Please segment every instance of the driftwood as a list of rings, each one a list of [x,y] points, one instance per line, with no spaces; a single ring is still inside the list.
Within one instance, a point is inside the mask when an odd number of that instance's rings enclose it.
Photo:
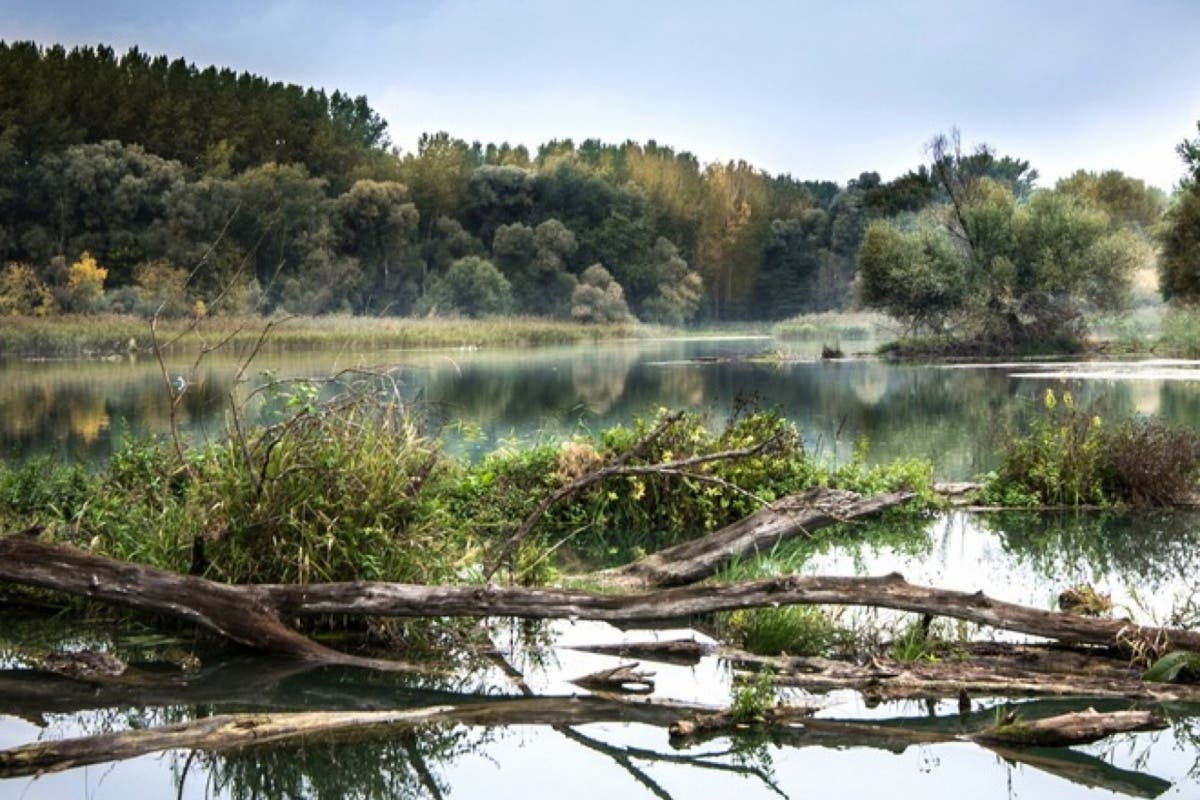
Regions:
[[[359,738],[443,723],[489,726],[519,724],[546,724],[560,727],[600,721],[633,720],[672,729],[676,736],[681,735],[680,714],[715,722],[700,724],[689,733],[728,734],[729,717],[709,713],[694,706],[661,702],[620,702],[600,698],[524,697],[498,701],[381,711],[219,715],[157,728],[128,730],[89,737],[38,742],[0,751],[0,778],[35,775],[177,749],[196,749],[215,753],[301,741]],[[1092,741],[1114,733],[1162,728],[1166,724],[1149,712],[1077,713],[965,735],[903,728],[903,721],[886,724],[810,719],[811,708],[774,710],[766,724],[782,744],[841,746],[850,744],[902,750],[911,745],[973,741],[986,746],[997,740],[1019,760],[1022,747],[1053,741],[1063,744]],[[1036,738],[1005,737],[1004,729],[1037,730]]]
[[[817,709],[809,706],[778,705],[764,710],[762,717],[751,722],[742,721],[735,714],[728,710],[705,714],[700,714],[678,720],[670,725],[668,731],[671,737],[685,739],[690,737],[719,735],[755,727],[760,728],[790,724],[810,718]]]
[[[654,692],[655,684],[653,677],[655,673],[637,669],[639,665],[638,661],[588,674],[572,680],[570,682],[591,691],[614,692],[633,694],[648,694]]]
[[[1168,702],[1200,703],[1200,685],[1144,682],[1128,659],[1109,657],[1102,653],[1023,645],[980,644],[967,646],[961,659],[949,658],[933,661],[902,662],[880,656],[865,664],[815,657],[761,656],[725,649],[724,656],[751,673],[769,666],[774,684],[818,693],[847,688],[860,691],[869,702],[904,699],[932,699],[986,696],[1023,697],[1027,696],[1115,698]]]
[[[1168,727],[1166,720],[1157,712],[1145,710],[1135,710],[1105,713],[1090,710],[1029,722],[1014,719],[975,734],[971,738],[979,743],[1024,747],[1065,747],[1095,742],[1118,733],[1160,730]]]
[[[672,640],[574,646],[568,649],[627,658],[634,658],[671,664],[690,666],[697,664],[706,656],[715,654],[719,649],[717,645],[703,643],[694,639],[672,639]]]
[[[715,575],[722,567],[735,560],[768,551],[786,540],[837,523],[873,515],[908,502],[917,496],[911,492],[894,492],[865,498],[853,492],[829,489],[815,489],[783,498],[713,534],[660,551],[624,566],[596,573],[594,577],[607,583],[629,587],[639,586],[652,587],[688,585]]]
[[[911,585],[898,574],[879,577],[797,576],[666,589],[635,594],[606,594],[574,590],[487,586],[431,586],[362,582],[300,585],[227,585],[92,555],[66,546],[43,543],[25,536],[0,537],[0,579],[62,591],[173,616],[202,625],[238,643],[273,654],[315,662],[400,670],[422,670],[420,665],[350,656],[317,644],[280,622],[283,617],[330,614],[390,616],[506,616],[526,618],[574,618],[610,621],[677,619],[742,608],[802,604],[862,605],[948,617],[1073,644],[1094,645],[1139,653],[1164,653],[1174,649],[1200,650],[1200,631],[1140,626],[1126,620],[1092,618],[1026,607],[989,598],[984,595]]]
[[[72,547],[42,543],[27,535],[0,536],[0,580],[55,590],[142,610],[170,615],[198,625],[246,647],[281,656],[319,663],[342,664],[389,670],[422,670],[417,665],[351,656],[323,646],[282,623],[275,608],[251,587],[235,586],[86,553]]]

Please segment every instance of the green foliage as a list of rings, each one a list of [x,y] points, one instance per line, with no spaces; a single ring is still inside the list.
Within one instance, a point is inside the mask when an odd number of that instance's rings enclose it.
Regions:
[[[574,320],[587,323],[619,322],[628,320],[632,318],[625,300],[623,289],[603,266],[597,263],[590,266],[581,274],[578,285],[571,296],[571,316]]]
[[[948,151],[946,139],[935,140],[935,173],[945,192],[946,204],[930,212],[911,230],[886,222],[871,223],[858,254],[860,299],[869,307],[883,309],[903,322],[911,333],[943,334],[994,351],[1014,351],[1031,342],[1078,338],[1085,332],[1085,312],[1091,309],[1116,310],[1128,306],[1133,274],[1153,262],[1153,253],[1140,234],[1111,227],[1109,215],[1074,186],[1029,193],[1019,178],[1002,182],[962,153]]]
[[[772,671],[764,666],[752,681],[746,681],[736,685],[733,689],[731,701],[730,712],[735,723],[744,725],[764,722],[768,712],[774,707],[776,700]]]
[[[1197,682],[1200,678],[1200,654],[1188,651],[1174,651],[1159,658],[1144,672],[1142,677],[1144,681],[1153,682],[1178,683]]]
[[[1200,310],[1187,306],[1177,306],[1168,310],[1162,321],[1160,336],[1158,342],[1158,348],[1179,356],[1194,358],[1200,356]]]
[[[766,655],[777,655],[785,653],[796,656],[836,656],[855,652],[860,644],[853,632],[839,625],[828,611],[814,606],[789,605],[776,608],[744,609],[720,615],[721,639],[735,642],[750,652]]]
[[[1044,395],[1043,412],[1033,420],[1028,433],[1012,438],[1003,450],[1001,468],[986,477],[983,497],[986,503],[1010,506],[1084,505],[1120,502],[1157,505],[1171,505],[1190,500],[1200,476],[1200,433],[1190,429],[1173,427],[1157,419],[1132,419],[1106,426],[1098,414],[1077,408],[1069,391],[1059,398],[1049,388]]]
[[[689,271],[687,262],[680,256],[677,248],[667,239],[659,237],[654,248],[654,260],[650,268],[657,274],[658,293],[643,304],[642,317],[648,321],[677,326],[687,323],[696,315],[703,298],[703,280],[697,272]]]
[[[1056,191],[1073,194],[1106,213],[1113,224],[1148,231],[1158,224],[1167,205],[1166,195],[1156,187],[1148,186],[1142,181],[1125,175],[1118,170],[1108,170],[1098,174],[1093,172],[1079,170],[1071,175],[1058,181],[1055,187]]]
[[[1010,440],[1002,455],[1003,460],[994,477],[989,477],[984,492],[986,502],[1007,505],[1075,505],[1102,504],[1106,503],[1103,424],[1099,416],[1077,408],[1070,392],[1063,392],[1061,399],[1051,389],[1047,389],[1043,399],[1043,411],[1032,423],[1028,434]]]
[[[47,457],[33,459],[18,467],[13,467],[0,463],[0,518],[9,528],[42,520],[74,520],[97,491],[97,482],[81,464],[59,465]]]
[[[939,657],[943,644],[939,636],[924,622],[920,620],[914,620],[907,625],[896,637],[891,643],[890,654],[895,660],[903,662],[936,661]]]
[[[1160,286],[1164,299],[1190,304],[1200,300],[1200,181],[1193,180],[1185,182],[1166,215],[1160,237],[1161,252],[1159,262]]]
[[[53,312],[56,306],[54,298],[48,286],[39,280],[33,269],[28,264],[8,263],[0,273],[0,316],[26,315],[42,317]]]
[[[436,277],[432,282],[423,303],[427,305],[431,314],[439,313],[449,315],[459,314],[470,317],[479,317],[502,314],[511,308],[513,300],[511,285],[491,261],[471,256],[455,261],[444,275]]]

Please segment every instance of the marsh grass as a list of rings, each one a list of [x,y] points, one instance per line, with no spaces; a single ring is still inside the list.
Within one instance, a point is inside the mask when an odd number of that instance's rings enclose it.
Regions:
[[[1178,307],[1170,310],[1162,317],[1161,332],[1156,349],[1157,352],[1189,358],[1200,358],[1200,310],[1192,307]]]
[[[581,343],[668,335],[671,329],[634,323],[588,324],[534,317],[504,317],[471,319],[332,316],[288,318],[273,328],[266,348],[273,350],[342,348],[352,350],[403,349],[457,347],[527,346]],[[108,314],[43,317],[6,317],[0,328],[0,357],[102,356],[129,352],[131,342],[138,351],[151,348],[150,322],[137,316]],[[255,347],[269,319],[261,317],[213,316],[196,323],[186,319],[160,321],[159,340],[167,353],[195,353],[205,346],[223,342],[224,349],[242,351]]]
[[[895,323],[885,316],[866,312],[825,312],[799,315],[775,324],[772,329],[772,335],[781,340],[802,341],[822,340],[831,341],[859,341],[880,337],[891,337],[890,329]]]

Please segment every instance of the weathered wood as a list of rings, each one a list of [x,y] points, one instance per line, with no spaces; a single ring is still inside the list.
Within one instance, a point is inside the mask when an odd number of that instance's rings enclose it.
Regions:
[[[666,701],[622,701],[608,697],[513,697],[489,702],[470,702],[405,709],[373,711],[223,714],[156,728],[134,729],[88,737],[43,741],[0,751],[0,779],[59,771],[92,764],[110,762],[173,749],[196,749],[217,753],[249,747],[292,742],[320,737],[324,739],[369,735],[377,731],[399,731],[436,723],[496,726],[519,724],[576,725],[598,722],[632,721],[664,727],[682,715],[710,712],[712,707]]]
[[[1024,697],[1028,696],[1114,698],[1163,702],[1200,702],[1200,685],[1147,683],[1126,659],[1106,657],[1103,653],[1090,653],[1032,646],[986,644],[967,648],[966,658],[903,662],[881,656],[863,664],[813,657],[765,657],[727,649],[722,654],[746,670],[756,672],[765,666],[772,668],[775,684],[815,692],[849,689],[858,690],[870,701],[957,698],[965,691],[969,697],[988,696]]]
[[[586,645],[574,646],[568,649],[620,657],[629,657],[672,664],[691,666],[699,663],[703,657],[716,653],[719,649],[717,645],[704,643],[693,639],[674,639],[661,641],[627,642],[612,644]]]
[[[420,617],[445,616],[506,616],[528,618],[575,618],[608,621],[680,619],[734,609],[795,604],[863,605],[947,617],[1074,644],[1092,645],[1159,654],[1175,649],[1200,650],[1200,631],[1140,626],[1128,620],[1091,618],[1038,609],[992,599],[984,595],[908,584],[899,574],[877,577],[788,576],[752,581],[699,585],[628,594],[606,594],[576,590],[490,586],[429,586],[375,582],[232,586],[105,558],[19,536],[0,537],[0,579],[49,588],[167,614],[205,626],[243,645],[285,656],[323,663],[337,663],[388,669],[423,669],[418,665],[353,657],[330,649],[309,640],[280,622],[280,617],[331,614]]]
[[[653,677],[655,673],[637,669],[639,662],[634,662],[588,674],[570,681],[583,688],[593,691],[616,692],[634,694],[648,694],[654,692],[655,684]]]
[[[1016,720],[1000,724],[975,734],[971,738],[976,742],[1014,747],[1065,747],[1095,742],[1118,733],[1160,730],[1168,727],[1166,720],[1155,711],[1137,710],[1103,713],[1090,709],[1086,711],[1027,722]]]
[[[355,657],[322,646],[282,623],[273,604],[253,587],[233,586],[95,555],[71,547],[41,542],[28,536],[0,536],[0,580],[60,591],[140,610],[164,614],[191,622],[247,647],[290,658],[320,663],[343,664],[381,669],[418,670],[416,665]]]
[[[385,731],[388,735],[430,724],[447,723],[487,726],[518,724],[577,725],[596,721],[634,720],[665,727],[667,715],[704,714],[704,710],[670,702],[617,702],[607,698],[518,698],[494,702],[366,712],[310,712],[283,714],[235,714],[214,716],[157,728],[129,730],[89,737],[38,742],[0,751],[0,778],[27,776],[131,758],[151,753],[177,749],[196,749],[214,753],[315,739],[329,740],[368,736]],[[774,711],[768,723],[777,742],[784,745],[867,746],[900,751],[911,745],[972,741],[988,747],[993,740],[985,734],[963,736],[904,728],[902,720],[888,725],[807,718],[811,708],[782,709]],[[1164,724],[1147,712],[1089,713],[1043,719],[1029,725],[1037,725],[1045,741],[1051,741],[1049,731],[1058,731],[1060,742],[1093,741],[1100,734],[1161,728]],[[729,732],[729,716],[705,715],[700,718],[717,721],[691,730],[692,734],[722,735]],[[1021,761],[1023,750],[1003,741],[1011,757]]]
[[[595,573],[595,577],[608,583],[630,587],[637,586],[652,587],[688,585],[712,576],[731,561],[771,550],[780,543],[830,525],[877,514],[910,501],[917,496],[913,492],[901,491],[866,497],[848,491],[820,488],[778,499],[759,511],[712,534],[657,552],[624,566]]]
[[[811,718],[817,709],[811,706],[795,705],[778,705],[764,710],[761,718],[749,723],[739,719],[729,710],[723,710],[715,713],[699,714],[680,719],[670,725],[668,732],[674,738],[686,738],[748,729],[754,727],[762,728],[790,724]]]

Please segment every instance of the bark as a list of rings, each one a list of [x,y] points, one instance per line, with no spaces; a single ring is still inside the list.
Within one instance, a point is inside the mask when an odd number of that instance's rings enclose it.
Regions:
[[[703,657],[714,654],[718,651],[718,646],[700,642],[694,639],[677,639],[673,640],[642,642],[629,642],[613,644],[576,646],[568,649],[626,658],[633,658],[664,663],[688,666],[699,664]]]
[[[320,645],[284,624],[269,600],[252,587],[228,585],[87,553],[71,547],[43,543],[26,535],[0,537],[0,580],[50,589],[145,611],[161,613],[199,625],[241,645],[280,656],[318,663],[342,664],[389,670],[419,670],[416,665],[350,656]]]
[[[671,588],[634,594],[605,594],[575,590],[487,586],[432,586],[363,582],[299,585],[226,585],[88,554],[68,547],[40,542],[23,536],[0,537],[0,579],[66,592],[169,615],[202,625],[242,645],[300,660],[398,670],[428,670],[418,665],[349,656],[319,645],[281,623],[281,617],[331,614],[420,617],[443,616],[506,616],[526,618],[579,618],[614,622],[686,618],[734,609],[798,604],[871,606],[953,618],[1078,645],[1094,645],[1142,654],[1167,652],[1174,649],[1200,650],[1200,631],[1140,626],[1128,620],[1092,618],[1026,607],[989,598],[982,594],[915,586],[896,574],[880,577],[790,576],[752,581]]]
[[[746,669],[756,671],[767,665],[775,672],[773,680],[778,685],[818,692],[846,689],[860,690],[869,702],[903,699],[934,699],[989,696],[1021,697],[1028,696],[1114,698],[1167,702],[1200,702],[1200,685],[1142,682],[1139,671],[1131,666],[1127,659],[1107,657],[1101,654],[1034,646],[980,645],[966,648],[963,659],[947,658],[935,661],[899,662],[889,658],[875,658],[865,665],[816,657],[766,657],[726,650],[725,656]]]
[[[39,742],[0,751],[0,779],[35,775],[177,749],[201,750],[212,753],[317,739],[331,740],[393,734],[431,724],[461,724],[485,726],[520,724],[546,724],[558,727],[603,721],[630,720],[672,729],[677,737],[682,732],[677,719],[684,713],[705,721],[688,730],[689,734],[728,735],[730,716],[701,712],[695,707],[663,702],[617,702],[609,699],[548,697],[370,712],[309,712],[285,714],[234,714],[209,717],[157,728],[129,730],[89,737]],[[837,747],[866,746],[901,751],[912,745],[972,741],[986,746],[998,741],[1014,759],[1022,760],[1022,747],[1089,742],[1114,733],[1158,729],[1166,724],[1149,712],[1120,712],[1104,714],[1094,711],[1064,715],[1017,726],[1002,726],[968,736],[904,728],[901,720],[888,725],[808,718],[811,708],[775,709],[766,724],[779,744],[795,746],[816,745]],[[1004,728],[1036,729],[1037,735],[1006,736]]]
[[[635,722],[665,727],[682,715],[713,711],[709,707],[661,701],[624,702],[609,698],[521,697],[489,702],[471,702],[391,710],[282,713],[256,713],[219,715],[157,728],[135,729],[88,737],[38,742],[0,751],[0,779],[58,771],[176,749],[196,749],[217,753],[248,747],[294,742],[319,737],[326,740],[408,730],[435,723],[498,726],[518,724],[575,725],[599,722]]]
[[[596,573],[595,577],[607,583],[629,587],[638,586],[655,587],[688,585],[712,576],[733,560],[752,556],[770,550],[784,541],[836,523],[873,515],[907,502],[917,496],[911,492],[896,492],[867,497],[852,492],[830,489],[814,489],[807,492],[782,498],[749,516],[710,535],[660,551],[624,566]]]
[[[1065,747],[1095,742],[1118,733],[1160,730],[1167,728],[1168,724],[1158,712],[1145,710],[1134,710],[1105,713],[1090,710],[1029,722],[1016,720],[998,725],[974,735],[972,739],[980,743],[1022,747]]]
[[[570,682],[590,691],[613,692],[631,694],[652,694],[656,685],[653,677],[655,673],[637,669],[639,662],[633,662],[588,674],[572,680]]]

